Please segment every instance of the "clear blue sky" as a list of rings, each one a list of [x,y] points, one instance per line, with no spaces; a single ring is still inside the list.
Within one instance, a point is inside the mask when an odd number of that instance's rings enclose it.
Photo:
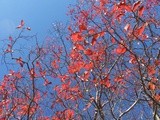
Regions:
[[[24,19],[25,23],[29,26],[31,26],[33,34],[34,33],[38,33],[39,37],[44,36],[51,25],[52,22],[56,21],[60,21],[65,22],[67,19],[66,13],[68,9],[67,8],[68,5],[73,3],[73,0],[0,0],[0,39],[3,38],[9,34],[14,34],[16,30],[15,28],[19,23],[21,19]]]

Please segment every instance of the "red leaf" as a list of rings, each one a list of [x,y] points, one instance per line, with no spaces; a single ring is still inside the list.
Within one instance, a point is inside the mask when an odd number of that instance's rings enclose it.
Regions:
[[[88,32],[90,33],[88,34],[92,34],[90,35],[95,34],[95,30],[94,29],[90,29]]]
[[[9,40],[12,41],[13,41],[13,40],[12,36],[9,36]]]
[[[156,66],[159,66],[160,64],[160,60],[155,60],[155,62],[154,62]]]
[[[20,79],[21,77],[22,79],[22,76],[20,72],[16,73],[15,72],[15,76]]]
[[[92,62],[91,61],[87,64],[85,64],[84,68],[87,70],[91,70],[94,66]]]
[[[59,65],[58,65],[56,60],[53,60],[51,64],[53,68],[58,69],[59,67]]]
[[[73,42],[79,41],[83,41],[84,39],[81,34],[82,33],[77,32],[75,34],[74,32],[71,36],[71,40],[72,38]]]
[[[145,23],[143,26],[139,27],[136,31],[137,33],[135,34],[139,35],[142,35],[143,31],[144,32],[146,25]]]
[[[138,16],[141,17],[144,11],[144,6],[140,7],[140,9],[138,11]]]
[[[114,43],[116,42],[114,38],[111,38],[111,42]]]
[[[32,67],[30,70],[30,77],[32,81],[36,76],[35,71]]]
[[[79,44],[76,44],[75,47],[79,50],[84,50],[84,49],[83,45]]]
[[[150,66],[147,67],[148,72],[149,76],[150,76],[156,73],[155,67],[150,65]]]
[[[104,86],[108,88],[111,87],[111,83],[109,79],[109,77],[105,77],[104,82],[106,83],[103,85],[106,85]]]
[[[133,11],[137,10],[141,3],[141,1],[138,1],[134,3],[133,6]]]
[[[105,32],[103,31],[99,33],[98,36],[99,37],[103,37],[105,34]]]
[[[21,20],[21,24],[19,25],[24,26],[25,23],[24,20]]]
[[[25,23],[24,24],[24,20],[21,20],[20,24],[15,28],[19,29],[23,27]]]
[[[134,64],[136,63],[136,59],[135,56],[131,55],[130,58],[129,63]]]
[[[121,20],[124,15],[124,13],[120,12],[122,13],[119,13],[116,17],[117,21],[120,22],[121,22]]]
[[[43,70],[40,70],[40,75],[43,77],[47,76],[46,75],[46,71],[45,70],[41,71]]]
[[[126,4],[125,8],[129,13],[131,10],[131,6],[127,5]]]
[[[21,57],[20,56],[17,60],[16,58],[16,62],[20,64],[21,67],[23,67],[24,62],[23,61]]]
[[[131,10],[131,6],[128,5],[124,2],[120,2],[118,6],[120,9],[124,9],[128,11],[129,13]]]
[[[107,80],[105,84],[105,85],[107,88],[111,87],[111,84],[109,80]]]
[[[148,89],[151,90],[155,90],[156,86],[151,82],[149,82],[148,85]]]
[[[156,101],[160,101],[160,92],[158,95],[157,93],[154,97]]]
[[[121,76],[117,76],[119,77],[116,77],[114,81],[116,82],[120,82],[123,81],[123,77]]]
[[[92,50],[88,49],[84,51],[84,54],[88,55],[92,55],[93,54]]]
[[[97,40],[97,39],[93,37],[92,42],[91,40],[91,45],[95,45],[95,44]]]
[[[6,45],[8,46],[6,50],[4,51],[8,53],[10,52],[13,52],[12,47],[10,44]]]
[[[36,61],[36,67],[41,67],[41,65],[39,61]]]
[[[65,116],[66,120],[69,120],[73,119],[74,115],[74,111],[70,109],[66,109],[68,110],[65,110]]]
[[[118,54],[122,54],[126,52],[126,48],[121,45],[119,47],[118,45],[118,49],[117,47],[115,52]]]
[[[79,29],[80,31],[87,30],[87,28],[85,24],[83,22],[80,26],[79,24]]]

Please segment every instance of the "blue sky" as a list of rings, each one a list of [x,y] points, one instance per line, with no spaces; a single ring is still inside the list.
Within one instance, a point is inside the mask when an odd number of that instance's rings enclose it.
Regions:
[[[38,33],[39,38],[40,37],[44,36],[51,25],[52,22],[56,21],[60,21],[64,22],[68,20],[67,19],[66,13],[68,9],[67,10],[67,6],[74,2],[71,0],[0,0],[0,39],[5,38],[9,34],[11,35],[15,33],[16,31],[15,27],[19,24],[20,20],[23,19],[27,25],[31,27],[33,33]]]
[[[73,4],[74,0],[0,0],[0,50],[4,45],[2,41],[1,43],[1,40],[6,39],[11,35],[11,36],[15,37],[18,32],[19,34],[19,30],[16,29],[22,19],[25,21],[25,25],[30,26],[32,30],[31,30],[30,34],[34,35],[35,34],[39,35],[37,36],[39,41],[44,40],[47,35],[48,30],[51,28],[52,23],[53,23],[56,21],[60,21],[66,23],[69,19],[66,14],[67,13],[69,4]],[[3,65],[0,63],[1,68],[0,73],[0,80],[4,74],[7,74],[5,70],[4,63]],[[2,52],[1,50],[0,53]]]

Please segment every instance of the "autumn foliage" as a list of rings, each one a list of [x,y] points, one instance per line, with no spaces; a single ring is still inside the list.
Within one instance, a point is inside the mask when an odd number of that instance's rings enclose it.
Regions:
[[[32,29],[25,24],[23,19],[17,27],[20,32],[17,37],[10,36],[4,52],[4,62],[8,67],[12,60],[12,65],[16,66],[13,70],[11,66],[8,74],[4,75],[0,88],[0,119],[3,120],[13,119],[24,120],[82,120],[134,120],[149,119],[160,120],[160,12],[160,2],[157,0],[147,0],[143,1],[123,0],[118,1],[114,0],[79,0],[77,5],[71,6],[68,13],[71,19],[67,27],[59,23],[55,24],[52,29],[52,37],[47,38],[43,44],[39,43],[37,36],[25,36],[25,31],[29,31]],[[20,39],[31,39],[35,41],[35,46],[24,55],[20,54],[16,47]]]

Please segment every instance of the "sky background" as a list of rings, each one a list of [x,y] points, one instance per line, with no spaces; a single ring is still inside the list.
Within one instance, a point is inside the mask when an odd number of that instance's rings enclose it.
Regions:
[[[68,6],[71,4],[74,4],[75,1],[71,0],[0,0],[0,48],[4,46],[3,42],[1,42],[2,40],[7,39],[10,35],[12,36],[16,36],[16,34],[20,32],[16,28],[22,19],[25,21],[25,25],[28,26],[32,27],[31,28],[30,34],[37,34],[37,35],[39,42],[42,40],[44,40],[47,35],[48,30],[51,28],[52,23],[58,21],[66,23],[69,19],[66,14],[68,10]],[[2,79],[3,75],[8,73],[4,73],[6,72],[3,64],[1,62],[0,64],[0,69],[1,67],[0,74],[0,79]]]
[[[20,20],[24,20],[26,24],[27,25],[31,27],[33,33],[38,33],[38,35],[39,37],[44,36],[49,28],[53,22],[57,21],[61,21],[63,22],[67,21],[68,17],[66,15],[68,9],[68,5],[73,3],[73,1],[71,0],[0,0],[0,37],[1,39],[6,37],[6,36],[14,34],[16,31],[16,26],[19,25]]]

